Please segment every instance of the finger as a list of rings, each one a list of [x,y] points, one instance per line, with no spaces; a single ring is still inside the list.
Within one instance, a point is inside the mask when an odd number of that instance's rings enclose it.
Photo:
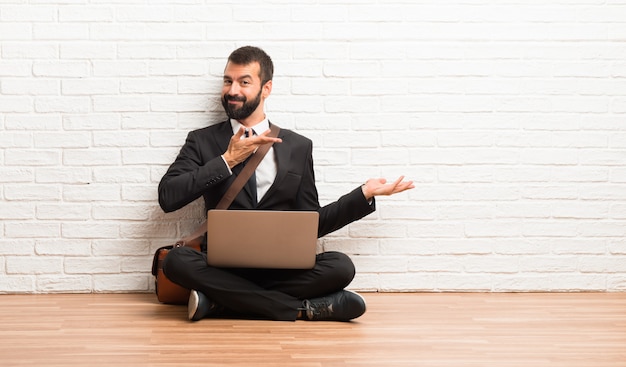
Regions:
[[[413,181],[412,181],[403,182],[403,183],[397,187],[398,192],[402,192],[411,189],[415,187],[413,183]]]
[[[266,130],[266,131],[259,135],[257,135],[251,138],[253,143],[256,144],[260,145],[270,143],[278,143],[282,142],[282,139],[268,136],[271,132],[271,130]]]
[[[283,139],[271,137],[259,137],[256,142],[258,144],[277,143],[281,143]]]
[[[245,133],[245,129],[242,127],[241,126],[234,136],[237,140],[241,139],[241,138],[244,134]]]

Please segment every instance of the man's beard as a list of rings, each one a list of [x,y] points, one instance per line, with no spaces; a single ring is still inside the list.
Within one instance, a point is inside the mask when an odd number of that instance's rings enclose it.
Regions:
[[[225,111],[228,117],[232,119],[239,120],[245,119],[251,115],[255,111],[259,105],[261,101],[261,90],[258,94],[254,100],[248,102],[246,96],[240,96],[234,97],[226,94],[222,96],[222,104]],[[237,108],[236,106],[228,103],[230,101],[238,101],[243,102],[242,106]]]

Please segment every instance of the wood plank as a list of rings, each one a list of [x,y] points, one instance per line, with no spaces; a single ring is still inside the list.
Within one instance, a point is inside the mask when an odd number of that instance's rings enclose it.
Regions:
[[[351,366],[517,366],[622,367],[626,365],[626,293],[507,293],[365,293],[369,311],[356,321],[348,323],[326,322],[277,322],[271,321],[208,319],[193,323],[186,320],[186,307],[159,304],[152,294],[96,294],[0,295],[0,365],[5,366],[161,366],[283,366],[310,367]]]

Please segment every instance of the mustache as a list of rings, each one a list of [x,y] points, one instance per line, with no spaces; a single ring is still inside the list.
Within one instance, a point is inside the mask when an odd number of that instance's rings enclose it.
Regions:
[[[239,96],[225,95],[224,98],[227,101],[233,101],[246,102],[246,97],[242,96]]]

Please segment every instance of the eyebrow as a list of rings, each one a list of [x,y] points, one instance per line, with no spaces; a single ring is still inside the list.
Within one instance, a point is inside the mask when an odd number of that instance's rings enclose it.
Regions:
[[[244,75],[238,78],[238,80],[249,78],[249,79],[253,79],[253,77],[249,74],[245,74],[247,75]],[[233,78],[227,75],[225,75],[224,74],[223,79],[230,79],[232,80]]]

